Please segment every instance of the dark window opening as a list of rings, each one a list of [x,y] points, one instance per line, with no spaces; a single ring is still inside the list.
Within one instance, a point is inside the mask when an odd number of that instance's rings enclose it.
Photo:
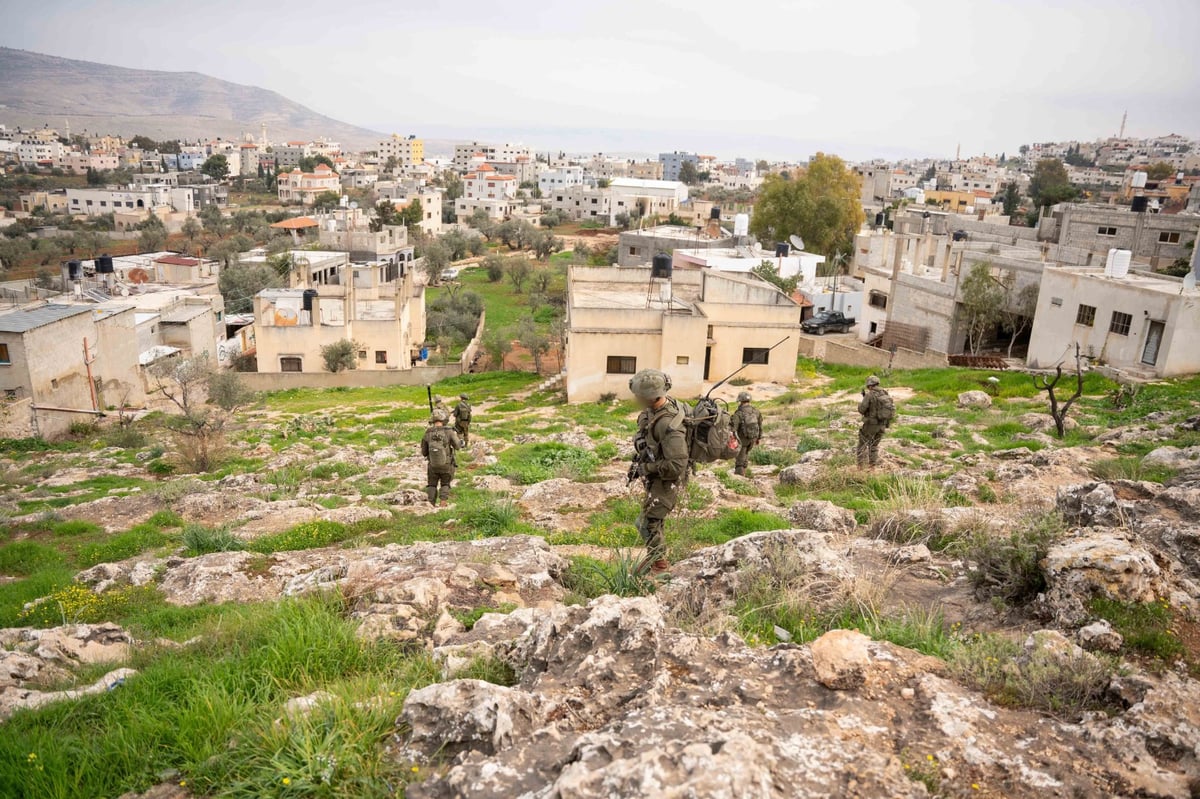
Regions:
[[[1132,322],[1132,315],[1125,313],[1113,311],[1109,331],[1119,335],[1128,336]]]
[[[769,358],[769,349],[765,348],[755,348],[743,348],[742,364],[753,364],[764,365],[768,364]]]
[[[1090,305],[1080,304],[1078,307],[1075,323],[1078,325],[1093,326],[1095,320],[1096,308]]]
[[[636,357],[628,356],[608,356],[607,361],[606,370],[608,374],[632,374],[636,373]]]

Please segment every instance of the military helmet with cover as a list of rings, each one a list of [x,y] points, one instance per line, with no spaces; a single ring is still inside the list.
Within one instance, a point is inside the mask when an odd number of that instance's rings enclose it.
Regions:
[[[877,376],[871,375],[866,380],[866,386],[871,387],[880,385],[880,381]]]
[[[460,400],[466,401],[470,400],[469,399],[468,395],[464,393],[459,395]]]
[[[437,408],[432,412],[431,421],[444,423],[448,422],[449,418],[448,412],[441,408]]]
[[[751,397],[750,393],[746,391],[743,391],[738,394],[737,399],[738,403],[745,403],[751,401]]]
[[[669,375],[657,369],[642,369],[629,380],[629,390],[639,399],[645,401],[652,401],[666,395],[672,384]]]

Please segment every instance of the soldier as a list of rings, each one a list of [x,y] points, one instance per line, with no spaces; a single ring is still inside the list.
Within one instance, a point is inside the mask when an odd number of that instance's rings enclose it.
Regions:
[[[745,474],[750,452],[761,441],[762,423],[762,413],[751,404],[751,395],[745,391],[741,391],[737,398],[739,405],[733,416],[733,431],[739,442],[739,447],[735,462],[735,474],[740,475]]]
[[[439,487],[441,504],[446,504],[450,498],[451,482],[454,477],[456,462],[455,451],[461,447],[457,434],[451,429],[445,426],[449,419],[448,413],[441,409],[435,409],[431,416],[431,422],[425,433],[421,442],[421,453],[427,460],[427,493],[430,503],[436,506],[439,501]]]
[[[675,507],[678,495],[686,482],[689,456],[685,429],[686,408],[666,394],[672,385],[669,376],[656,369],[643,369],[629,381],[629,388],[643,409],[638,418],[638,431],[634,439],[634,460],[629,473],[630,480],[642,478],[646,492],[641,513],[635,524],[646,547],[646,554],[637,567],[638,573],[662,573],[669,569],[663,532],[665,519]]]
[[[857,451],[857,464],[859,469],[879,466],[879,445],[884,432],[890,425],[895,413],[894,403],[887,391],[881,388],[879,378],[873,375],[867,378],[858,410],[863,420],[859,433]]]
[[[454,419],[455,420],[454,429],[462,441],[464,448],[469,444],[469,430],[472,417],[472,409],[469,403],[468,395],[462,393],[459,398],[459,402],[453,411]]]
[[[449,417],[449,411],[442,396],[438,395],[434,395],[433,401],[434,403],[434,410],[440,410],[447,413],[447,421]]]

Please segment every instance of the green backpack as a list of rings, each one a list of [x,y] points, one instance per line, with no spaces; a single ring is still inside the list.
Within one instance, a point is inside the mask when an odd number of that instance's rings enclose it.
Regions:
[[[428,462],[430,467],[437,469],[448,467],[452,462],[452,455],[447,436],[447,431],[444,427],[431,430],[427,440]]]

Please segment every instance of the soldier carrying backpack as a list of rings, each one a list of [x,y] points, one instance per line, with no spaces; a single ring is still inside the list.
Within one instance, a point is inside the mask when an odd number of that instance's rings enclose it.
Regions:
[[[427,495],[431,504],[436,506],[440,500],[443,505],[449,502],[451,486],[457,464],[455,453],[462,445],[456,432],[445,426],[450,417],[443,408],[435,408],[431,416],[431,422],[421,441],[421,453],[427,460]]]
[[[745,474],[750,452],[761,440],[762,428],[762,413],[751,404],[751,395],[746,391],[741,391],[737,398],[739,405],[736,411],[732,415],[732,427],[739,444],[735,462],[735,474],[740,475]]]
[[[858,409],[863,421],[859,433],[857,449],[857,464],[860,469],[869,467],[873,468],[879,465],[879,446],[884,432],[891,424],[895,416],[895,404],[887,391],[881,388],[879,378],[872,375],[867,380]]]
[[[638,430],[634,440],[634,458],[629,475],[630,481],[641,478],[646,490],[641,512],[636,522],[637,529],[646,546],[646,554],[636,567],[638,572],[659,574],[669,570],[664,535],[664,521],[674,508],[680,492],[686,483],[689,463],[687,422],[688,406],[667,395],[672,385],[669,376],[657,369],[642,369],[629,382],[629,388],[643,409],[638,418]]]
[[[462,441],[464,447],[469,444],[469,431],[472,418],[472,408],[469,402],[469,398],[467,394],[461,394],[459,398],[459,402],[452,412],[454,419],[454,428]]]

